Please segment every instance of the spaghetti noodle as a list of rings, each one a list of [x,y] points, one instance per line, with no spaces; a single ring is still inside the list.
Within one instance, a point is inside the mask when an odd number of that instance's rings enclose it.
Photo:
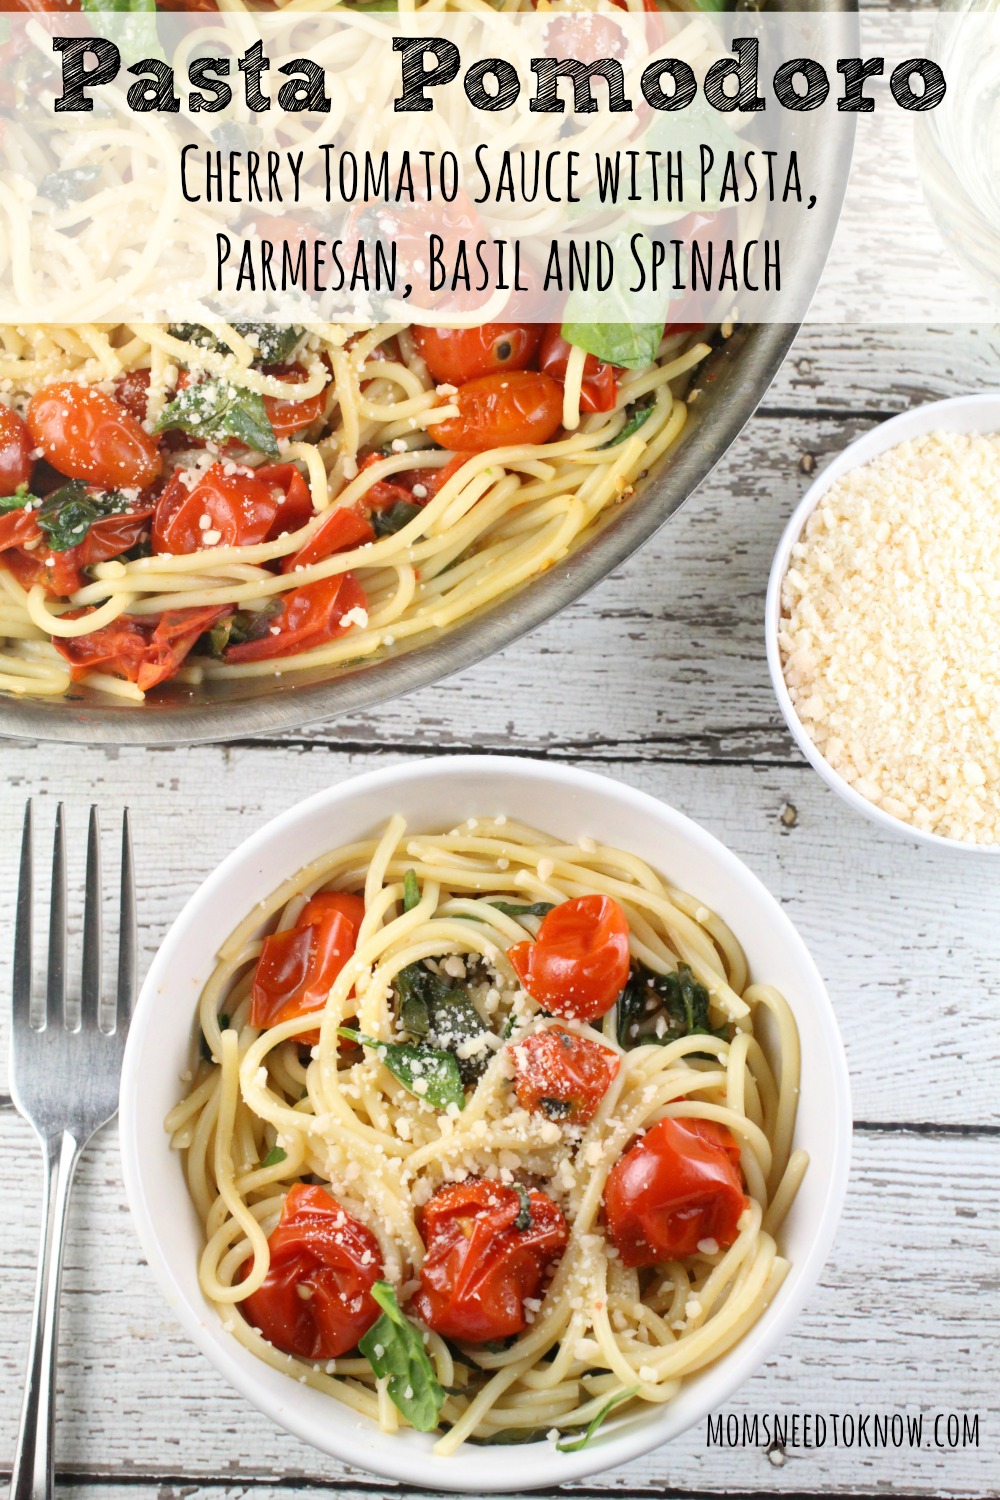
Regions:
[[[798,1035],[788,1004],[772,987],[751,981],[739,943],[719,917],[630,854],[586,840],[571,846],[502,817],[470,821],[447,834],[410,835],[397,815],[380,836],[336,850],[290,879],[228,937],[199,1004],[203,1055],[186,1098],[167,1119],[205,1232],[200,1284],[233,1336],[262,1359],[393,1431],[406,1424],[437,1431],[436,1453],[450,1455],[465,1441],[508,1441],[580,1430],[612,1406],[669,1402],[684,1379],[726,1353],[765,1311],[787,1271],[777,1238],[808,1160],[793,1144],[799,1073]],[[392,1382],[390,1338],[414,1339],[406,1381]],[[387,1320],[366,1298],[374,1285],[398,1321]]]

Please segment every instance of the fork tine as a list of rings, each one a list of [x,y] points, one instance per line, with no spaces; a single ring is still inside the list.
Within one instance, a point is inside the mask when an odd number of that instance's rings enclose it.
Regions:
[[[85,883],[85,897],[80,1021],[83,1028],[96,1028],[99,1023],[101,996],[101,968],[102,948],[101,915],[102,901],[101,886],[100,836],[98,809],[92,805],[90,813]]]
[[[63,804],[57,806],[55,826],[50,903],[48,958],[48,978],[46,1000],[46,1027],[64,1024],[66,980],[66,884]]]
[[[12,1021],[15,1028],[29,1025],[32,993],[32,806],[30,800],[26,803],[21,850],[16,915],[13,969]]]
[[[122,831],[120,919],[117,1001],[115,1031],[123,1035],[127,1031],[134,1002],[137,974],[137,937],[132,844],[129,811],[126,807],[123,814]]]

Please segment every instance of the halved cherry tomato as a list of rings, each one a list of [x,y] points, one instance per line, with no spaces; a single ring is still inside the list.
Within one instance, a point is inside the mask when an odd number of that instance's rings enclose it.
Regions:
[[[87,635],[70,638],[53,638],[53,644],[70,664],[70,674],[74,681],[82,680],[89,672],[99,671],[133,682],[144,692],[173,677],[201,635],[229,611],[224,607],[206,607],[165,612],[156,623],[127,615]],[[87,611],[69,614],[68,618],[81,618]]]
[[[282,611],[275,619],[267,636],[227,648],[225,660],[235,663],[270,659],[308,651],[332,639],[351,626],[343,623],[343,617],[355,609],[367,609],[367,599],[355,576],[349,572],[300,586],[284,595]]]
[[[301,550],[282,559],[281,572],[286,573],[317,563],[338,552],[362,546],[375,540],[375,533],[359,502],[352,505],[334,507]]]
[[[597,894],[574,898],[557,906],[543,918],[536,941],[522,941],[506,952],[524,988],[545,1010],[568,1019],[594,1020],[609,1011],[619,998],[629,976],[628,922],[622,907],[611,898]]]
[[[315,1185],[296,1184],[288,1192],[278,1224],[269,1237],[270,1266],[261,1287],[237,1305],[249,1324],[277,1349],[313,1362],[335,1358],[354,1348],[382,1312],[371,1296],[371,1288],[385,1273],[377,1237],[343,1208],[325,1189]]]
[[[440,1188],[419,1212],[417,1224],[426,1247],[419,1288],[413,1300],[414,1308],[427,1326],[444,1337],[476,1344],[517,1334],[527,1326],[525,1299],[537,1297],[550,1268],[561,1256],[569,1239],[567,1225],[561,1210],[547,1195],[535,1190],[520,1195],[513,1187],[481,1179],[469,1179]],[[517,1228],[518,1219],[531,1218],[528,1227]]]
[[[146,420],[148,411],[148,397],[151,374],[150,368],[139,368],[127,372],[117,378],[114,387],[114,398],[122,406],[141,423]]]
[[[291,464],[265,466],[255,471],[220,462],[212,465],[190,488],[182,471],[176,472],[157,502],[152,531],[153,548],[155,553],[186,554],[214,546],[250,546],[300,529],[313,514],[310,493],[299,471]]]
[[[503,371],[527,369],[532,363],[541,338],[542,327],[531,324],[503,324],[495,323],[473,328],[414,327],[412,331],[417,348],[434,380],[460,385],[476,378]]]
[[[514,370],[510,374],[494,374],[471,381],[459,388],[456,395],[441,397],[442,403],[458,406],[459,415],[434,424],[430,432],[437,444],[457,452],[478,452],[509,445],[540,444],[549,440],[560,427],[562,415],[562,389],[549,375]]]
[[[84,568],[119,556],[130,549],[147,533],[149,520],[153,512],[152,504],[139,503],[127,511],[104,517],[92,523],[83,540],[75,546],[55,552],[38,522],[36,510],[17,509],[0,516],[0,551],[8,568],[26,588],[40,582],[54,597],[68,597],[85,584]],[[22,552],[19,558],[14,555],[15,548]]]
[[[316,922],[335,912],[342,914],[353,926],[356,934],[365,916],[365,903],[363,897],[350,893],[335,891],[319,893],[310,898],[303,909],[299,919],[299,925]]]
[[[619,1072],[620,1059],[609,1047],[553,1026],[512,1044],[510,1049],[515,1065],[515,1090],[518,1103],[528,1111],[541,1113],[560,1122],[585,1124],[593,1117],[608,1088]]]
[[[249,1024],[264,1029],[323,1010],[334,981],[355,950],[357,924],[340,908],[327,902],[326,908],[316,908],[306,921],[306,910],[298,925],[265,938],[254,974]]]
[[[580,398],[580,410],[587,413],[613,410],[617,399],[619,371],[614,366],[598,360],[588,353],[584,365]],[[548,324],[543,335],[539,356],[539,369],[564,384],[571,347],[562,337],[559,324]]]
[[[16,412],[4,405],[0,405],[0,496],[13,496],[20,485],[26,485],[30,482],[32,470],[32,440],[26,424]]]
[[[731,1132],[717,1122],[693,1118],[665,1118],[653,1126],[618,1162],[609,1174],[604,1193],[604,1206],[610,1237],[626,1267],[650,1266],[695,1254],[701,1241],[714,1241],[719,1248],[728,1248],[738,1235],[737,1223],[747,1203],[739,1168],[740,1150]]]
[[[324,387],[320,392],[304,400],[298,401],[269,396],[263,398],[265,409],[276,438],[282,439],[302,430],[324,415],[328,396],[328,387]],[[267,370],[267,374],[278,377],[292,386],[308,380],[308,371],[299,364],[271,366]]]
[[[162,460],[155,441],[123,405],[96,388],[61,381],[38,390],[29,405],[25,419],[34,444],[41,449],[44,457],[63,475],[107,487],[147,487],[161,472]]]

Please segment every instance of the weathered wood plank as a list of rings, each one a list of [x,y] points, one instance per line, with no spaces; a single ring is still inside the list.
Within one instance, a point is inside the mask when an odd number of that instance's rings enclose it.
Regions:
[[[764,402],[762,411],[782,410],[805,414],[821,411],[895,413],[913,404],[995,388],[1000,360],[1000,331],[995,327],[840,327],[809,323],[802,328],[793,347]]]
[[[624,1493],[873,1494],[884,1489],[922,1496],[989,1495],[995,1479],[996,1353],[1000,1337],[994,1204],[1000,1183],[993,1142],[860,1135],[845,1220],[824,1279],[785,1345],[725,1411],[739,1415],[957,1411],[980,1412],[979,1446],[937,1451],[929,1429],[920,1450],[848,1448],[791,1451],[780,1468],[761,1449],[707,1449],[705,1424],[664,1449],[579,1487],[585,1490]],[[138,1491],[145,1498],[157,1477],[189,1476],[185,1497],[210,1479],[239,1492],[260,1481],[259,1500],[272,1500],[268,1482],[280,1478],[282,1496],[300,1479],[346,1484],[350,1495],[392,1492],[392,1486],[353,1474],[274,1429],[225,1386],[175,1328],[143,1262],[124,1207],[112,1130],[95,1144],[82,1166],[68,1242],[60,1369],[58,1462],[69,1473],[151,1481]],[[0,1137],[17,1214],[0,1224],[0,1250],[6,1270],[0,1288],[5,1335],[0,1351],[0,1454],[11,1453],[32,1282],[36,1201],[27,1133],[19,1121],[0,1121]],[[78,1500],[104,1500],[110,1491],[86,1487]],[[213,1488],[203,1500],[229,1500],[228,1494]]]
[[[1000,1067],[1000,1042],[995,1019],[1000,988],[995,959],[995,915],[982,899],[982,864],[961,853],[927,851],[861,821],[806,768],[607,764],[605,769],[681,808],[713,831],[748,863],[787,907],[828,981],[843,1029],[854,1078],[855,1114],[861,1120],[987,1125],[1000,1122],[995,1078]],[[180,752],[122,751],[112,760],[74,748],[49,747],[42,762],[15,771],[0,795],[0,825],[4,847],[14,849],[26,790],[37,795],[40,826],[50,827],[53,799],[64,798],[71,816],[75,859],[83,858],[86,803],[98,800],[109,826],[124,801],[134,808],[144,954],[147,961],[186,897],[227,852],[269,817],[305,795],[372,765],[372,757],[341,756],[320,748],[205,748]],[[16,866],[11,858],[0,871],[0,910],[11,910]],[[789,803],[797,809],[795,827],[785,828],[781,815]],[[7,952],[0,950],[0,993],[5,993]]]

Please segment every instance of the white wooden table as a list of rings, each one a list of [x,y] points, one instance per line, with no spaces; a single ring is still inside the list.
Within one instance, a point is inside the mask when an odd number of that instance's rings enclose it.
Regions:
[[[714,831],[758,873],[788,909],[826,976],[847,1042],[857,1122],[852,1186],[833,1256],[793,1335],[727,1410],[738,1414],[978,1412],[978,1445],[937,1448],[929,1416],[921,1448],[742,1449],[708,1451],[704,1426],[642,1460],[579,1486],[581,1494],[995,1496],[1000,1490],[1000,1252],[997,1206],[1000,1195],[1000,871],[887,836],[852,815],[801,760],[782,727],[769,685],[762,645],[763,599],[770,556],[811,466],[877,420],[920,400],[996,385],[1000,334],[919,330],[857,332],[816,328],[803,332],[764,405],[714,475],[642,553],[560,618],[480,667],[373,714],[274,742],[166,751],[88,751],[55,745],[2,748],[0,907],[9,926],[23,798],[36,796],[47,821],[56,797],[66,800],[79,849],[86,803],[98,801],[110,825],[124,802],[135,810],[144,961],[148,961],[189,892],[240,839],[294,800],[362,769],[410,756],[472,748],[515,751],[594,766],[672,802]],[[114,1127],[97,1140],[82,1165],[68,1242],[60,1365],[58,1460],[62,1492],[88,1500],[299,1496],[322,1485],[349,1497],[391,1493],[395,1486],[337,1465],[276,1430],[222,1383],[177,1328],[154,1287],[125,1207]],[[14,1114],[0,1113],[4,1209],[0,1222],[0,1465],[10,1465],[33,1287],[40,1180],[30,1131]]]

